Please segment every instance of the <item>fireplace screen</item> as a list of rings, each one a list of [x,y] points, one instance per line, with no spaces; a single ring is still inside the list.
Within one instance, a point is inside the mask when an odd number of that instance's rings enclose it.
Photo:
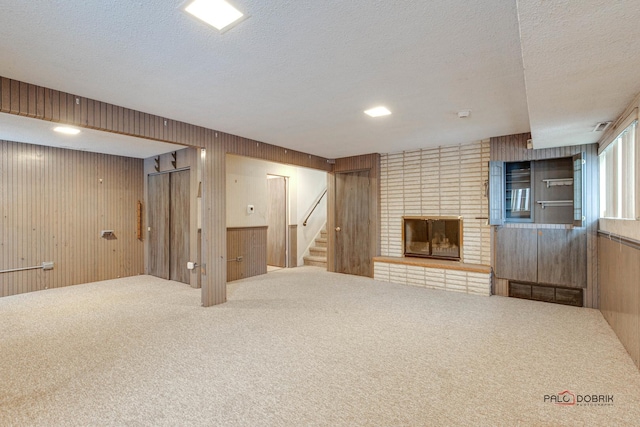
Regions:
[[[426,217],[403,217],[403,231],[404,255],[409,256],[457,260],[461,260],[462,234],[462,219],[457,217],[450,218],[436,217],[432,218]]]

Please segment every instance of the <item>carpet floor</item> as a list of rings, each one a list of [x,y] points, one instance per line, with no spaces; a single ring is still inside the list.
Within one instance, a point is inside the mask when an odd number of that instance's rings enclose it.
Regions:
[[[365,278],[328,273],[314,266],[283,270],[229,284],[227,304],[209,308],[200,308],[200,292],[180,283],[140,276],[0,298],[0,426],[487,426],[617,426],[640,424],[640,373],[598,310],[594,310],[499,297],[481,297],[384,283]],[[566,390],[575,395],[576,405],[562,406],[546,400]],[[592,395],[602,395],[613,400],[594,404]]]

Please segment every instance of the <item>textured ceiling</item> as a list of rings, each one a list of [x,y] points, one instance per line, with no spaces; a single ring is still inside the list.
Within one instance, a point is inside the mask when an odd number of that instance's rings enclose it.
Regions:
[[[0,75],[330,158],[374,152],[385,152],[469,142],[494,136],[533,131],[535,145],[552,140],[583,143],[585,124],[616,118],[637,91],[638,82],[626,67],[626,80],[608,78],[605,71],[614,69],[608,50],[632,52],[621,45],[629,39],[619,34],[600,39],[605,27],[622,18],[634,35],[638,30],[624,14],[630,10],[637,28],[637,2],[557,1],[464,0],[407,1],[369,0],[342,1],[236,0],[232,2],[251,17],[222,35],[182,11],[186,2],[165,0],[14,1],[0,0]],[[363,110],[384,103],[394,114],[376,120],[363,115]],[[592,77],[568,89],[577,71],[594,69]],[[457,119],[457,111],[471,109],[470,118]],[[595,93],[606,79],[606,90]]]
[[[640,90],[640,1],[566,0],[518,0],[518,8],[528,103],[534,148],[541,148],[597,142],[603,133],[592,132],[597,122],[615,121]]]

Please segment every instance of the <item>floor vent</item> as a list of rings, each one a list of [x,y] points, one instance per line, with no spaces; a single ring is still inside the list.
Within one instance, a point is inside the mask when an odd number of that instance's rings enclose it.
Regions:
[[[535,284],[515,282],[509,282],[509,296],[512,297],[547,302],[555,303],[580,307],[583,307],[583,289],[569,288]]]

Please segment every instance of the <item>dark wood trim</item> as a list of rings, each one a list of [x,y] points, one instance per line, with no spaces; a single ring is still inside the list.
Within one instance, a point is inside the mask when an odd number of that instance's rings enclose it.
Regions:
[[[602,230],[598,230],[598,235],[607,239],[624,245],[637,250],[640,250],[640,241],[630,238],[612,233]]]

